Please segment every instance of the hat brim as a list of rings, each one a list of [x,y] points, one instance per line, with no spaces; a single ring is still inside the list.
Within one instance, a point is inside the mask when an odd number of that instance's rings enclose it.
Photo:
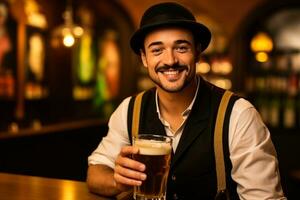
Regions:
[[[200,23],[192,21],[184,20],[175,20],[177,21],[172,21],[160,23],[150,24],[152,25],[147,25],[137,30],[132,36],[130,41],[130,45],[133,50],[136,54],[140,55],[140,49],[142,49],[144,44],[144,39],[146,35],[150,32],[159,28],[166,27],[180,27],[185,28],[191,31],[194,35],[195,38],[196,36],[196,41],[201,44],[201,52],[203,52],[208,46],[210,42],[211,38],[211,33],[207,27]]]

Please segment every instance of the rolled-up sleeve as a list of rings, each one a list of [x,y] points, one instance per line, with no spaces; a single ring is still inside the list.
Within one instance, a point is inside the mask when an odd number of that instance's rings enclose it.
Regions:
[[[108,124],[108,132],[106,136],[102,140],[96,149],[92,153],[88,158],[88,164],[90,165],[101,164],[106,165],[112,168],[116,167],[115,166],[115,160],[119,153],[122,147],[130,144],[128,137],[127,124],[127,115],[130,96],[123,101],[113,113],[110,118]]]
[[[276,152],[270,136],[269,131],[262,121],[260,116],[255,108],[247,101],[243,99],[239,99],[233,109],[230,121],[230,127],[229,140],[230,158],[232,162],[232,177],[237,184],[237,191],[241,199],[261,200],[285,199],[281,185]]]

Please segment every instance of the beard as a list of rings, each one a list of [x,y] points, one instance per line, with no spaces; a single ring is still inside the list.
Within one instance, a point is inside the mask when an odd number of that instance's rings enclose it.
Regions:
[[[158,76],[155,76],[150,73],[148,73],[149,78],[159,87],[166,92],[171,93],[177,93],[183,91],[194,79],[195,75],[195,71],[188,70],[190,69],[187,65],[183,65],[176,63],[175,64],[170,66],[168,65],[159,66],[155,68],[155,71]],[[165,72],[171,72],[169,71],[176,73],[174,72],[180,73],[180,77],[181,76],[180,80],[174,81],[169,81],[161,80],[160,75],[159,77],[160,72],[163,77]]]

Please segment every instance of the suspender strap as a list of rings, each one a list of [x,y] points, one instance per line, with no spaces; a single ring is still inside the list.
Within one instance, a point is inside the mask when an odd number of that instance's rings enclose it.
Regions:
[[[217,185],[217,192],[216,199],[218,199],[223,196],[227,196],[228,194],[226,191],[226,178],[224,158],[223,145],[223,125],[225,117],[227,107],[230,99],[233,94],[233,93],[229,91],[225,91],[225,92],[222,97],[218,110],[215,126],[214,133],[214,143],[215,161],[216,165]],[[140,117],[140,113],[143,94],[146,92],[140,92],[135,98],[133,107],[132,126],[132,137],[138,136]]]
[[[132,126],[132,137],[136,137],[138,135],[139,127],[140,114],[142,98],[145,91],[144,91],[140,93],[136,96],[134,103],[133,111]]]
[[[224,160],[223,143],[223,125],[226,111],[230,98],[233,94],[233,93],[229,91],[225,91],[225,92],[222,97],[218,110],[215,127],[214,134],[214,143],[215,161],[216,165],[217,183],[217,194],[216,198],[221,195],[222,196],[225,192],[226,194],[226,177]]]

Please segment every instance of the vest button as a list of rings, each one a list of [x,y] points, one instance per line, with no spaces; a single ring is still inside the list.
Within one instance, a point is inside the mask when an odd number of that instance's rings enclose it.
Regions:
[[[171,178],[174,182],[176,180],[176,176],[173,174],[171,177]]]
[[[179,199],[177,194],[175,192],[173,195],[173,199],[176,200],[178,200]]]

